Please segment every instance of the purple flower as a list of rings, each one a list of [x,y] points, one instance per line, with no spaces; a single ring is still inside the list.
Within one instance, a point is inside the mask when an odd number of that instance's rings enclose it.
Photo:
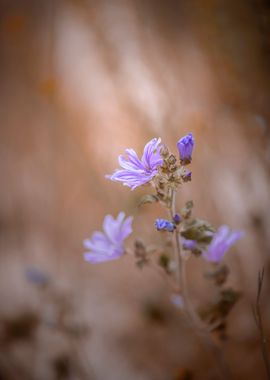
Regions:
[[[203,252],[203,257],[208,261],[216,263],[220,262],[223,258],[225,254],[232,245],[239,239],[243,236],[243,231],[233,231],[227,226],[223,224],[213,236],[212,240],[206,251]]]
[[[30,267],[26,269],[25,274],[27,280],[32,283],[37,285],[44,286],[48,284],[50,279],[48,275],[42,271],[34,267]]]
[[[175,228],[175,224],[167,220],[163,219],[156,219],[155,224],[156,227],[158,231],[164,230],[163,231],[173,232]]]
[[[126,238],[131,234],[132,230],[131,224],[132,224],[133,217],[129,217],[124,220],[125,216],[124,212],[120,212],[115,220],[111,215],[108,215],[104,218],[103,227],[104,232],[97,231],[93,233],[91,239],[84,240],[84,246],[90,251],[84,253],[84,257],[86,261],[93,263],[99,263],[111,260],[117,259],[124,254],[124,247],[123,243]]]
[[[120,165],[122,169],[116,170],[114,174],[105,176],[113,181],[118,181],[131,188],[132,190],[141,185],[145,184],[151,180],[158,172],[158,168],[163,162],[160,153],[160,139],[154,138],[145,145],[144,151],[141,160],[138,157],[136,152],[132,149],[126,149],[127,159],[121,154],[118,159]]]
[[[190,133],[180,139],[177,144],[178,149],[181,162],[183,165],[190,163],[192,158],[192,153],[194,145],[194,139],[192,133]]]
[[[197,244],[195,240],[185,239],[184,238],[182,244],[184,249],[187,250],[194,250],[192,249],[196,248]]]

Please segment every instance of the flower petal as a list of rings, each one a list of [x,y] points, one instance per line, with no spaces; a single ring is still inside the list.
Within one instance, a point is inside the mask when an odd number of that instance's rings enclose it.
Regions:
[[[141,162],[138,157],[136,152],[132,149],[126,149],[127,159],[122,154],[118,158],[119,164],[122,169],[118,169],[111,175],[107,175],[105,176],[113,181],[121,182],[126,186],[130,187],[132,190],[141,185],[143,185],[151,180],[157,173],[157,168],[163,161],[160,155],[159,150],[160,139],[155,138],[146,144],[142,158]]]
[[[84,253],[85,260],[93,263],[97,263],[116,259],[124,254],[124,240],[132,231],[131,222],[132,224],[132,217],[128,217],[125,221],[125,212],[120,212],[115,220],[111,215],[106,215],[104,219],[103,225],[104,233],[99,231],[94,232],[91,239],[84,239],[84,245],[89,251]]]
[[[132,232],[132,227],[133,217],[131,216],[124,221],[121,227],[119,235],[119,239],[123,240],[129,236]]]
[[[147,143],[144,149],[143,155],[141,160],[146,168],[151,169],[158,164],[160,164],[164,161],[161,158],[158,147],[161,141],[161,139],[160,139],[155,138],[153,139]]]

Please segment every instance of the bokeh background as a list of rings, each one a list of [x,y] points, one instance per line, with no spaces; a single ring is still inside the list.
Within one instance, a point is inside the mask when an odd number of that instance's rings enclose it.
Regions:
[[[262,309],[266,334],[270,331],[269,281],[270,209],[269,183],[270,151],[269,105],[270,95],[270,3],[266,0],[159,0],[46,0],[1,0],[0,31],[1,55],[0,118],[1,122],[0,259],[0,380],[94,379],[101,380],[153,380],[216,379],[215,362],[181,316],[181,312],[170,303],[170,288],[156,273],[146,268],[140,272],[130,255],[116,262],[93,266],[84,262],[82,240],[101,226],[104,216],[109,213],[115,215],[121,210],[135,216],[134,233],[127,242],[131,250],[135,237],[139,237],[147,244],[158,244],[160,237],[152,226],[156,217],[166,215],[161,208],[150,205],[138,208],[139,198],[149,190],[145,188],[132,191],[103,177],[117,168],[117,156],[130,146],[141,153],[146,141],[159,136],[175,153],[177,139],[191,131],[197,140],[192,163],[193,181],[182,188],[177,201],[180,208],[189,199],[194,199],[196,215],[209,220],[216,226],[226,223],[234,228],[245,230],[245,237],[228,254],[225,260],[231,270],[229,283],[242,293],[242,297],[231,313],[228,322],[228,340],[223,343],[224,355],[234,379],[264,379],[265,375],[251,305],[255,302],[258,272],[264,265],[266,273],[263,291]],[[202,273],[208,265],[193,257],[188,264],[188,279],[194,303],[207,302],[213,297],[210,285],[205,283]],[[37,268],[49,277],[49,286],[43,287],[26,277],[28,268]]]

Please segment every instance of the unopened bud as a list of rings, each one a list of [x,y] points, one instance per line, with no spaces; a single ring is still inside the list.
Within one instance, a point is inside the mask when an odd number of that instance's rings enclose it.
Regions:
[[[165,160],[169,155],[169,151],[168,147],[164,144],[162,144],[160,148],[160,154]]]
[[[175,214],[173,218],[173,221],[177,224],[179,224],[182,220],[181,216],[179,214]]]
[[[184,182],[188,182],[192,180],[191,179],[192,172],[188,170],[183,174],[182,178]]]
[[[177,161],[176,157],[172,154],[171,154],[168,159],[169,166],[170,165],[174,165]]]

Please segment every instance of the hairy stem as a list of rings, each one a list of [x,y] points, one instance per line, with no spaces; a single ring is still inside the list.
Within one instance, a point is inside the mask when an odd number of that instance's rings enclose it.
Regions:
[[[182,256],[180,240],[180,234],[179,227],[177,227],[174,232],[174,236],[175,244],[174,243],[175,251],[175,257],[177,265],[177,281],[179,285],[181,294],[183,299],[184,309],[190,322],[194,328],[195,332],[202,337],[207,347],[213,354],[215,358],[219,368],[220,372],[220,378],[224,379],[229,380],[231,377],[226,366],[224,362],[222,353],[219,347],[213,340],[209,333],[209,329],[207,325],[203,322],[194,309],[189,297],[186,276],[186,261]],[[175,206],[176,190],[171,188],[171,201],[169,213],[172,220],[176,212]]]
[[[270,365],[268,353],[266,336],[265,335],[263,325],[261,312],[260,303],[261,294],[264,277],[264,267],[260,273],[259,271],[258,278],[258,286],[256,304],[254,312],[255,321],[259,332],[260,337],[261,349],[263,359],[265,367],[266,370],[267,378],[270,379]]]
[[[185,260],[182,256],[180,241],[179,237],[180,235],[178,226],[174,232],[175,248],[175,257],[177,265],[177,281],[179,285],[181,294],[182,296],[185,310],[188,316],[199,329],[202,329],[201,321],[194,310],[189,300],[187,285],[186,278],[186,264]],[[176,212],[175,207],[176,190],[172,189],[171,199],[171,203],[169,212],[172,220]]]

